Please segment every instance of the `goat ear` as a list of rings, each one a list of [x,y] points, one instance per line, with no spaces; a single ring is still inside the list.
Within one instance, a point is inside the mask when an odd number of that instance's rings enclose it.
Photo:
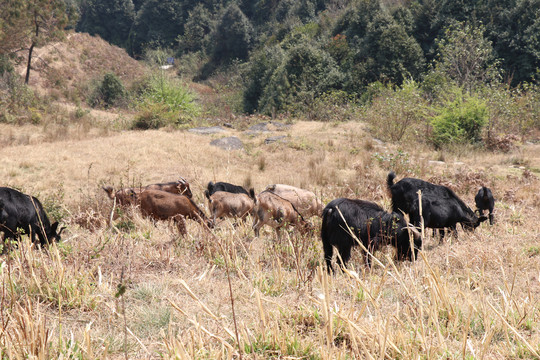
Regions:
[[[56,222],[51,225],[51,229],[53,233],[56,233],[59,223],[57,222]]]

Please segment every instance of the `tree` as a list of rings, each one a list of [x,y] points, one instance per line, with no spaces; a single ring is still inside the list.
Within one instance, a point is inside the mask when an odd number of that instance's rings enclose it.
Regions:
[[[24,27],[26,20],[24,16],[26,2],[22,0],[0,0],[0,56],[10,56],[25,47],[26,41],[25,37],[27,35],[19,30]]]
[[[178,36],[183,34],[183,26],[186,15],[183,2],[175,0],[146,0],[143,4],[138,12],[129,36],[129,40],[130,44],[129,48],[131,55],[141,55],[145,47],[154,48],[170,48],[176,43]]]
[[[66,13],[65,3],[61,0],[27,0],[22,9],[22,17],[23,21],[20,30],[29,44],[26,74],[25,79],[27,85],[29,81],[33,51],[36,46],[43,46],[48,42],[53,41],[63,36],[64,32],[64,27],[68,24],[68,19]]]
[[[483,37],[484,29],[483,27],[474,28],[465,24],[459,23],[447,29],[443,38],[437,41],[439,58],[436,63],[436,70],[440,71],[453,80],[461,87],[471,90],[476,84],[498,80],[499,73],[491,44],[492,43]]]
[[[424,68],[425,63],[422,50],[414,38],[407,34],[404,27],[396,22],[390,15],[380,12],[368,25],[366,31],[366,36],[362,39],[358,54],[356,58],[366,63],[369,75],[367,80],[371,82],[379,80],[388,80],[394,83],[401,84],[405,78],[409,77],[418,78]]]
[[[238,59],[243,60],[247,59],[248,55],[253,43],[253,38],[254,30],[249,20],[235,3],[231,3],[225,10],[212,37],[212,41],[214,45],[213,54],[213,61],[219,63],[225,63],[233,59]]]
[[[502,64],[508,78],[513,86],[526,81],[540,80],[540,76],[538,72],[540,68],[540,0],[513,0],[511,4],[495,14],[493,24],[489,24],[488,33],[489,38],[493,43],[493,47],[497,56],[501,58]]]
[[[187,52],[192,52],[199,51],[207,47],[209,41],[208,36],[211,32],[214,22],[208,9],[201,4],[197,4],[192,11],[189,11],[189,15],[184,27],[184,34],[179,37],[179,41],[180,49]]]
[[[77,26],[77,31],[87,32],[93,35],[97,34],[106,41],[119,46],[126,47],[130,29],[135,18],[134,3],[130,0],[86,0],[81,7],[81,18]]]

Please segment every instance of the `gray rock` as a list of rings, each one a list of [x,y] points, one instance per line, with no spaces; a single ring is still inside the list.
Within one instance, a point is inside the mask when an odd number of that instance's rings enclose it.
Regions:
[[[244,148],[244,145],[241,140],[237,137],[232,136],[234,137],[226,137],[214,140],[211,141],[210,144],[225,150],[240,150]]]
[[[270,144],[276,142],[288,142],[284,139],[286,139],[286,136],[282,135],[283,136],[274,136],[266,138],[264,142],[266,143],[264,144]]]
[[[264,122],[263,123],[259,123],[251,126],[248,128],[249,132],[267,132],[271,130],[268,128],[268,124],[270,123]]]
[[[201,134],[213,134],[220,133],[226,131],[223,127],[219,126],[213,126],[211,127],[202,127],[194,128],[187,130],[190,132]]]
[[[249,127],[247,133],[252,134],[263,132],[277,131],[289,128],[291,126],[275,121],[271,121],[269,122],[264,122],[253,125]]]

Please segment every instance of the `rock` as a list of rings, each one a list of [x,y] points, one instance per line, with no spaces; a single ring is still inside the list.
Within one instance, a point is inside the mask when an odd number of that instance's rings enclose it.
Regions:
[[[272,121],[268,122],[264,122],[253,125],[248,128],[247,133],[250,134],[254,134],[264,132],[277,131],[286,129],[290,127],[290,125],[285,124],[275,121]]]
[[[433,165],[445,165],[447,164],[443,161],[440,161],[430,160],[429,159],[428,164]]]
[[[283,136],[274,136],[266,138],[264,142],[266,143],[264,144],[270,144],[276,142],[288,142],[284,139],[286,139],[286,136],[282,135]]]
[[[251,132],[266,132],[270,131],[268,128],[268,124],[270,123],[264,122],[263,123],[259,123],[251,126],[247,129]]]
[[[223,127],[219,126],[213,126],[211,127],[204,127],[192,128],[187,131],[200,134],[213,134],[220,133],[226,131]]]
[[[225,150],[240,150],[244,148],[244,145],[241,140],[237,137],[232,136],[234,137],[226,137],[214,140],[211,141],[210,144]]]

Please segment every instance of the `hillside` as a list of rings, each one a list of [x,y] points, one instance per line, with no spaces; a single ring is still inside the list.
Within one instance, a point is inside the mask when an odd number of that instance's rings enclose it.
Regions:
[[[62,241],[41,249],[24,235],[19,243],[7,245],[0,257],[0,276],[3,284],[0,317],[0,357],[12,359],[486,359],[540,359],[540,212],[540,144],[514,140],[506,152],[493,152],[477,146],[464,145],[448,150],[436,150],[427,142],[389,142],[375,138],[373,128],[343,104],[323,109],[334,120],[347,110],[351,120],[319,122],[283,115],[278,126],[263,116],[213,117],[211,123],[231,122],[218,133],[204,134],[168,125],[158,130],[134,131],[124,124],[134,116],[128,108],[88,109],[77,93],[110,70],[127,83],[145,74],[145,68],[117,48],[86,34],[70,34],[66,40],[37,51],[48,66],[36,65],[30,86],[43,94],[54,120],[35,124],[0,124],[1,183],[40,198],[50,218],[66,226]],[[472,208],[477,189],[484,184],[492,189],[496,197],[495,225],[484,223],[473,232],[466,232],[458,225],[458,237],[447,237],[442,243],[427,230],[418,260],[398,262],[390,245],[376,252],[372,268],[366,267],[360,247],[354,248],[348,270],[328,275],[324,269],[319,217],[311,217],[312,231],[302,236],[291,228],[279,243],[272,228],[264,227],[259,238],[254,237],[251,217],[244,223],[231,219],[220,220],[211,230],[187,219],[187,236],[181,237],[173,223],[144,218],[138,208],[116,208],[101,187],[109,185],[116,189],[177,180],[181,175],[190,183],[195,203],[209,215],[204,189],[209,181],[225,181],[253,188],[258,193],[271,183],[284,183],[312,190],[325,203],[340,197],[364,199],[391,209],[385,178],[390,170],[396,171],[399,179],[410,176],[449,186]],[[209,83],[190,87],[205,94],[198,101],[215,101],[214,108],[225,108],[227,89]],[[212,140],[235,136],[244,144],[241,150],[224,150],[211,144]],[[378,124],[389,124],[391,119],[375,111]],[[203,113],[195,121],[205,122],[213,114]],[[519,120],[535,117],[532,109]]]
[[[85,88],[89,86],[92,81],[102,80],[105,73],[111,72],[115,74],[128,86],[145,74],[145,66],[132,58],[122,49],[112,45],[98,37],[83,33],[69,32],[65,39],[36,49],[29,84],[40,93],[49,95],[59,99],[67,99],[71,101],[84,94]],[[26,70],[24,64],[20,64],[17,70],[22,76]]]

